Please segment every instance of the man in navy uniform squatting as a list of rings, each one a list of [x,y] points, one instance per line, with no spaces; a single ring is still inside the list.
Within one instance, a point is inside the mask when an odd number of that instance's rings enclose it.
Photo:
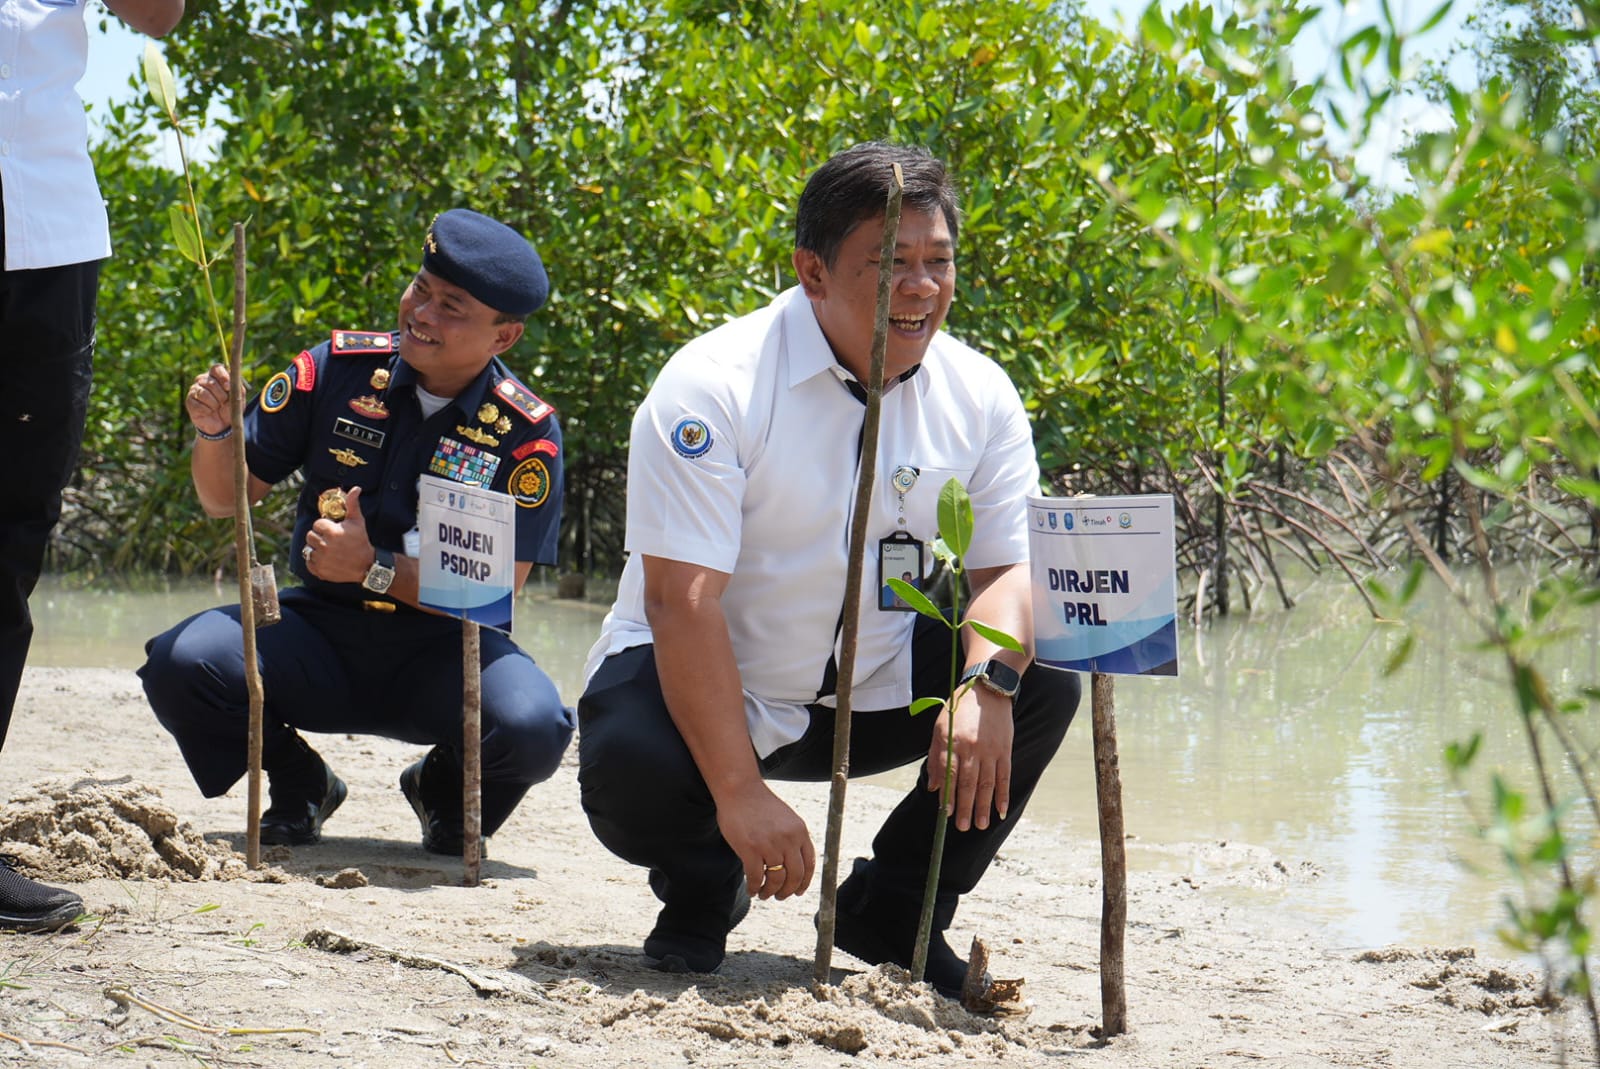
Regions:
[[[927,576],[940,487],[955,476],[970,490],[974,535],[964,564],[974,593],[967,614],[1032,644],[1026,501],[1039,479],[1031,432],[1021,400],[999,365],[940,331],[954,294],[958,209],[945,169],[925,151],[868,143],[840,153],[811,176],[799,200],[793,265],[800,283],[766,307],[692,341],[666,364],[634,418],[629,463],[625,567],[616,602],[589,657],[587,688],[579,704],[581,799],[596,835],[615,854],[644,868],[663,906],[642,948],[664,970],[711,971],[723,961],[727,934],[747,911],[750,895],[781,899],[807,890],[816,854],[804,820],[767,784],[770,779],[825,780],[831,775],[837,652],[889,180],[898,163],[906,181],[894,268],[876,489],[868,514],[871,574]],[[870,964],[910,964],[943,777],[947,737],[953,736],[956,792],[944,852],[926,978],[943,993],[958,994],[966,968],[941,934],[998,851],[1067,730],[1080,696],[1077,675],[1033,664],[966,629],[956,674],[975,684],[939,715],[908,716],[912,697],[949,697],[953,643],[942,625],[869,595],[860,605],[850,768],[864,775],[924,759],[923,781],[900,803],[839,889],[836,945]]]
[[[514,587],[520,589],[533,563],[555,564],[563,480],[560,430],[553,409],[523,386],[498,358],[524,334],[524,318],[544,303],[549,285],[540,259],[521,234],[482,215],[460,208],[438,215],[426,237],[420,269],[401,296],[397,333],[337,332],[270,379],[246,410],[245,433],[252,502],[299,469],[304,475],[293,536],[292,567],[305,585],[282,592],[282,621],[259,631],[257,639],[265,702],[264,768],[270,779],[270,804],[261,821],[262,843],[318,843],[323,823],[345,799],[346,787],[298,731],[373,734],[433,748],[400,775],[400,787],[421,821],[424,848],[457,855],[463,848],[461,622],[418,608],[418,476],[427,473],[512,495],[517,502]],[[151,640],[140,676],[158,719],[174,736],[201,792],[210,798],[226,792],[246,770],[248,703],[237,606],[204,611]],[[485,628],[482,633],[482,829],[488,837],[506,820],[527,790],[555,772],[574,728],[551,680],[507,635]],[[218,365],[196,379],[185,398],[196,431],[191,475],[209,516],[234,514],[228,372]]]

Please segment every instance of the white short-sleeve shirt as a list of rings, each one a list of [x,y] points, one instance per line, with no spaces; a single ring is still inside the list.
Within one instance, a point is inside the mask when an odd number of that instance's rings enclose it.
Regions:
[[[87,148],[89,123],[76,87],[86,70],[88,43],[84,12],[87,0],[0,0],[0,183],[5,225],[3,264],[5,270],[37,269],[106,259],[110,254],[108,219]]]
[[[791,289],[764,308],[696,339],[669,359],[634,418],[630,446],[625,547],[629,554],[615,603],[585,666],[589,677],[610,654],[653,640],[645,614],[642,554],[701,565],[730,575],[721,601],[741,677],[751,741],[761,757],[802,735],[837,643],[865,407],[845,385],[851,376],[838,364],[801,289]],[[936,538],[938,493],[950,477],[960,478],[972,497],[975,533],[963,566],[983,569],[1027,561],[1026,496],[1038,492],[1038,466],[1025,411],[1016,390],[997,363],[939,332],[915,375],[884,390],[852,702],[858,710],[901,709],[910,703],[912,613],[879,611],[876,596],[878,540],[902,528],[926,544]],[[915,484],[901,498],[890,476],[902,466],[917,469]]]

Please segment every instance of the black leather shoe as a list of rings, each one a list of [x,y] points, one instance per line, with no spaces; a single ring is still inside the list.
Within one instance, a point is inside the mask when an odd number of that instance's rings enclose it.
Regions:
[[[431,853],[460,857],[464,854],[464,824],[458,792],[454,805],[433,803],[425,797],[423,782],[424,768],[428,761],[426,757],[408,766],[400,775],[399,786],[420,821],[422,846]],[[487,857],[487,843],[480,838],[480,856]]]
[[[741,873],[731,905],[722,909],[702,903],[673,903],[668,896],[670,885],[664,873],[652,868],[649,878],[651,889],[664,904],[653,929],[643,942],[643,952],[656,970],[672,973],[711,973],[724,961],[727,935],[744,919],[750,910],[751,897]]]
[[[85,912],[81,898],[73,892],[34,881],[15,871],[15,858],[0,854],[0,930],[20,932],[53,931],[70,924]]]
[[[871,862],[857,858],[850,877],[840,884],[836,900],[834,946],[869,965],[891,963],[910,970],[917,930],[920,919],[920,902],[896,900],[892,902],[875,901],[869,892]],[[953,918],[955,904],[936,904],[933,930],[930,936],[924,979],[940,994],[950,998],[960,998],[968,965],[948,946],[942,930]]]
[[[346,785],[323,763],[325,782],[323,793],[317,799],[300,796],[278,797],[278,792],[273,792],[272,803],[262,815],[260,826],[260,843],[268,845],[312,845],[320,842],[322,825],[338,808],[348,795]]]

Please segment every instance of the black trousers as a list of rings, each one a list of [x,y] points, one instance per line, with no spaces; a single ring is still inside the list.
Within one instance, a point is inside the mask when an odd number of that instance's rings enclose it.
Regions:
[[[442,748],[459,770],[462,750],[461,621],[424,612],[366,613],[357,605],[334,602],[300,588],[288,588],[281,595],[282,621],[257,632],[257,655],[263,683],[266,754],[294,731],[367,734]],[[198,787],[207,798],[223,794],[246,772],[249,704],[238,606],[200,612],[151,640],[139,674],[157,720],[173,735]],[[573,713],[562,705],[554,683],[509,636],[487,627],[480,631],[482,798],[482,834],[493,835],[532,786],[556,771],[573,732]]]
[[[4,742],[34,630],[28,600],[37,582],[50,536],[60,515],[63,490],[77,467],[91,387],[99,261],[34,270],[0,270],[0,457],[6,458],[0,478],[0,747]],[[0,219],[0,245],[3,249],[4,225]]]
[[[645,645],[613,654],[598,669],[578,705],[581,801],[594,831],[606,848],[625,860],[666,874],[675,898],[717,902],[742,876],[742,865],[719,832],[713,798],[667,709],[656,672],[653,646]],[[889,816],[873,841],[873,895],[921,903],[940,795],[925,790],[928,753],[936,714],[931,710],[914,717],[903,709],[859,712],[852,719],[850,774],[868,775],[922,760],[920,780]],[[1010,833],[1069,727],[1082,693],[1078,675],[1035,664],[1027,670],[1014,703],[1011,804],[1007,819],[963,832],[948,824],[938,896],[953,913],[954,898],[973,889]],[[834,710],[812,705],[810,726],[801,739],[774,752],[761,763],[764,777],[777,780],[826,781],[831,777]],[[948,696],[952,653],[949,631],[934,621],[919,617],[913,641],[913,695]]]

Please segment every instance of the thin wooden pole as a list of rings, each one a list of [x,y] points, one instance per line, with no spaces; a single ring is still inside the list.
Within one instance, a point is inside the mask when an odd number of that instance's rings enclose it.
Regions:
[[[239,588],[243,653],[249,708],[247,743],[247,824],[246,849],[247,867],[260,868],[260,834],[264,698],[256,651],[256,620],[253,576],[254,548],[249,496],[247,459],[245,450],[243,357],[246,317],[246,252],[244,224],[233,224],[233,261],[234,275],[233,332],[230,353],[230,419],[234,460],[235,546]]]
[[[481,847],[481,711],[482,706],[479,623],[465,618],[462,626],[463,644],[463,833],[464,886],[477,887],[480,881]]]
[[[1114,676],[1092,672],[1091,680],[1093,739],[1102,862],[1102,900],[1100,973],[1103,1020],[1102,1037],[1118,1036],[1126,1031],[1126,998],[1124,980],[1124,937],[1127,907],[1125,837],[1115,719]]]
[[[903,190],[903,173],[895,163],[887,197],[867,397],[860,453],[860,466],[849,548],[836,693],[836,710],[832,773],[821,883],[813,979],[821,985],[829,980],[836,918],[837,880],[845,798],[848,783],[853,681],[868,520],[876,476],[876,464],[887,339],[889,306]]]

